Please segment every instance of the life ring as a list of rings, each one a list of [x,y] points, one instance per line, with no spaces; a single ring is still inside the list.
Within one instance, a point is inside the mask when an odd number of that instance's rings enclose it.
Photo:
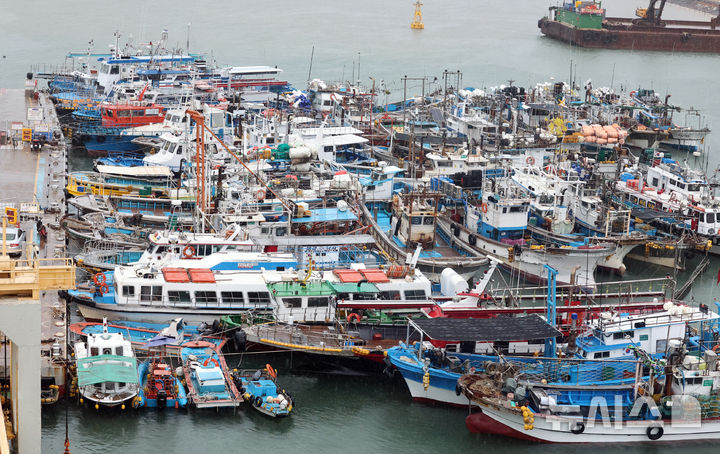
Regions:
[[[475,246],[477,242],[477,238],[473,235],[469,235],[468,240],[470,245]]]
[[[106,277],[104,273],[99,272],[94,275],[93,276],[93,281],[96,286],[101,286],[101,285],[106,283]]]
[[[663,427],[659,426],[649,426],[646,431],[647,437],[651,440],[657,440],[661,438],[664,433],[664,431]]]
[[[133,399],[131,404],[132,408],[136,409],[139,408],[142,402],[142,398],[139,396],[135,396]]]
[[[350,313],[347,317],[348,324],[349,323],[359,323],[361,319],[361,317],[356,313]]]
[[[203,366],[203,367],[207,367],[210,362],[214,363],[216,367],[220,367],[217,359],[213,357],[209,357],[204,361]]]
[[[259,189],[256,194],[256,199],[260,201],[264,200],[266,195],[266,193],[264,189]]]
[[[585,425],[583,422],[579,421],[572,425],[570,429],[571,433],[575,434],[579,434],[583,433],[585,429]]]
[[[535,163],[535,158],[532,156],[528,156],[526,159],[526,163],[529,165],[534,165]]]
[[[156,380],[155,383],[155,389],[159,391],[164,389],[164,382],[161,380]]]
[[[268,374],[274,381],[277,377],[277,373],[273,367],[269,364],[266,364],[266,369],[268,373]]]
[[[196,252],[195,248],[192,246],[188,245],[184,247],[182,254],[184,258],[188,259],[194,257]]]
[[[480,300],[485,301],[491,300],[493,298],[490,295],[484,292],[480,295]]]
[[[260,407],[262,405],[263,401],[262,397],[258,396],[257,396],[254,401],[254,405],[257,407]]]
[[[720,347],[720,343],[719,343],[715,345],[712,349],[713,352],[717,352]]]
[[[483,202],[481,206],[481,210],[483,213],[487,213],[488,209],[488,206],[486,202]]]
[[[109,288],[107,284],[105,283],[103,283],[97,287],[97,289],[101,296],[109,292]]]

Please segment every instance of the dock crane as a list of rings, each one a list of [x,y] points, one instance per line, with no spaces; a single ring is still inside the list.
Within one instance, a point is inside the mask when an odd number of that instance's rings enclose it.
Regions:
[[[640,24],[644,24],[661,25],[661,20],[662,14],[667,0],[651,0],[647,8],[640,8],[636,9],[636,16],[639,18],[636,23]],[[660,6],[656,9],[655,5],[660,1]]]

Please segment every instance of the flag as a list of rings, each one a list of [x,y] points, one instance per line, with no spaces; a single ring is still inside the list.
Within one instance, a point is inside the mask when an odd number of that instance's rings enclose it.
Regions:
[[[720,284],[720,268],[718,271],[718,275],[716,285]]]

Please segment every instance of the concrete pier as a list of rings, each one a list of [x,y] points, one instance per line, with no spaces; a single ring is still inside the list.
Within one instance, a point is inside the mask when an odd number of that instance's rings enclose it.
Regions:
[[[57,290],[74,287],[75,271],[71,261],[64,258],[64,236],[48,227],[48,240],[42,244],[36,229],[36,222],[40,221],[47,226],[56,225],[64,207],[63,193],[66,156],[65,144],[52,103],[47,96],[33,91],[0,89],[0,134],[5,131],[5,144],[0,143],[0,154],[3,161],[3,177],[0,181],[0,215],[5,216],[5,208],[14,208],[18,210],[20,228],[26,232],[26,242],[21,258],[15,259],[0,255],[0,332],[9,342],[4,345],[10,359],[9,364],[3,364],[3,371],[10,374],[10,389],[8,406],[11,410],[13,444],[19,454],[39,453],[41,449],[41,376],[54,378],[57,385],[64,386],[65,320],[64,305],[60,305]],[[55,133],[56,142],[46,143],[40,151],[31,151],[30,141],[22,141],[23,129]],[[6,354],[0,347],[0,358]]]

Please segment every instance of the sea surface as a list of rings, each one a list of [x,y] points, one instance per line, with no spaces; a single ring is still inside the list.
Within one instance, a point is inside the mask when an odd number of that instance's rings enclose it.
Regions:
[[[423,9],[425,30],[410,30],[414,2],[407,0],[266,1],[220,0],[212,2],[127,0],[120,3],[91,0],[36,0],[23,2],[0,0],[0,88],[22,87],[26,72],[46,71],[63,62],[68,51],[85,51],[92,40],[94,52],[105,52],[114,41],[113,32],[120,31],[122,43],[131,35],[136,43],[157,42],[164,27],[169,31],[169,42],[179,48],[186,45],[189,24],[190,52],[207,52],[218,64],[279,66],[285,79],[303,89],[308,79],[376,81],[377,90],[388,89],[390,101],[402,98],[402,77],[428,77],[427,92],[441,87],[443,70],[462,71],[462,87],[486,88],[508,83],[509,79],[520,85],[569,80],[571,69],[579,86],[591,78],[595,87],[606,86],[621,89],[653,88],[662,95],[672,94],[671,103],[702,110],[701,118],[687,117],[692,125],[720,126],[720,95],[716,82],[720,61],[716,55],[578,49],[546,38],[539,33],[537,22],[555,2],[539,0],[426,0]],[[271,356],[229,356],[228,363],[254,368],[271,362],[280,372],[281,383],[297,399],[291,418],[273,421],[248,409],[221,412],[188,410],[103,412],[71,405],[68,410],[70,447],[72,453],[233,452],[349,453],[387,452],[408,453],[567,453],[618,450],[628,453],[717,453],[717,447],[709,444],[604,447],[544,446],[469,433],[463,423],[468,410],[413,403],[403,382],[380,374],[361,375],[344,370],[321,374],[300,372],[288,352]],[[61,405],[43,409],[43,452],[61,453],[65,436],[65,408]],[[715,260],[687,298],[699,302],[711,302],[720,293],[714,284],[719,262]],[[604,5],[612,16],[631,16],[637,7],[646,7],[646,1],[604,0]],[[711,176],[720,161],[713,150],[720,145],[720,134],[714,133],[706,143],[703,158],[685,157],[697,166],[707,158]],[[665,275],[667,269],[629,262],[625,279]],[[667,4],[665,18],[704,19],[704,14]],[[700,259],[695,257],[678,279],[682,282]],[[420,82],[408,82],[408,93],[420,94]],[[70,154],[82,168],[82,155]],[[682,112],[675,120],[686,121]],[[615,276],[599,276],[608,281]]]

